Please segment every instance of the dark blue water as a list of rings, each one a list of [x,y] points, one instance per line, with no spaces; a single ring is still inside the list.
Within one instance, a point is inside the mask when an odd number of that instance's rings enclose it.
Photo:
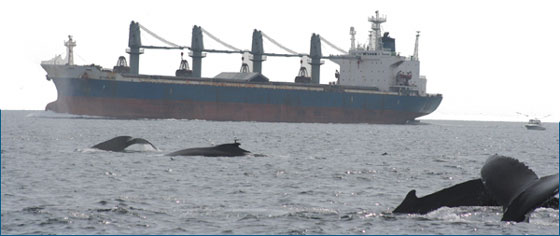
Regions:
[[[119,120],[63,115],[40,111],[2,111],[1,124],[2,161],[1,178],[1,234],[559,234],[559,210],[536,209],[529,223],[501,223],[501,207],[477,207],[443,208],[425,215],[399,215],[390,213],[404,198],[407,192],[414,188],[422,196],[467,180],[479,177],[481,168],[488,156],[496,153],[514,157],[524,162],[540,176],[559,173],[558,124],[548,123],[545,131],[526,131],[522,123],[504,122],[427,121],[425,125],[309,124],[192,121],[188,120]],[[163,154],[185,148],[231,142],[238,137],[244,149],[267,156],[227,157],[168,157]],[[123,153],[96,151],[87,147],[120,135],[146,138],[161,150]]]

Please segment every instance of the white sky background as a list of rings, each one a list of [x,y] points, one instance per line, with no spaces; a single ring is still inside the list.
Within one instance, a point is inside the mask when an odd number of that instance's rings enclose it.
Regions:
[[[130,21],[136,21],[168,40],[180,45],[190,45],[192,25],[199,25],[229,44],[242,49],[250,49],[253,29],[259,29],[285,46],[298,52],[309,53],[311,33],[318,33],[336,45],[347,50],[350,46],[349,27],[354,26],[357,32],[356,38],[359,43],[366,43],[370,23],[366,20],[377,10],[388,19],[381,27],[396,39],[396,48],[401,55],[410,56],[413,52],[416,29],[421,31],[419,53],[421,72],[428,80],[428,93],[443,93],[443,102],[434,113],[423,118],[440,119],[525,121],[526,117],[515,113],[519,112],[539,117],[552,114],[542,121],[560,122],[560,13],[560,1],[418,1],[335,1],[209,1],[0,1],[0,62],[2,74],[0,78],[0,109],[22,109],[43,110],[47,103],[56,100],[56,89],[53,83],[45,79],[46,72],[39,65],[41,61],[51,59],[57,54],[65,55],[64,41],[72,34],[77,43],[74,59],[76,64],[96,64],[112,69],[120,55],[126,55]],[[146,50],[140,58],[140,73],[173,75],[180,63],[180,52],[176,50]],[[263,74],[274,81],[292,82],[299,69],[299,58],[269,58],[263,65]],[[224,71],[238,71],[241,64],[241,54],[212,54],[203,59],[202,77],[212,77]],[[339,66],[327,60],[321,68],[321,83],[335,81],[334,72]],[[146,33],[142,33],[142,44],[165,46]],[[204,37],[204,47],[210,49],[226,49],[208,37]],[[266,52],[286,53],[266,40],[264,44]],[[323,43],[323,55],[338,53]]]

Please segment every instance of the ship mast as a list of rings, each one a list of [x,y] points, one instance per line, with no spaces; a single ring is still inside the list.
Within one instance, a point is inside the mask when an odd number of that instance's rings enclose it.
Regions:
[[[72,65],[74,64],[73,59],[73,47],[77,46],[76,45],[76,41],[73,41],[72,36],[70,35],[68,35],[69,40],[67,42],[66,40],[64,44],[67,48],[67,65]]]
[[[354,28],[355,27],[350,27],[351,43],[350,51],[351,50],[355,50],[356,49],[355,42],[355,38],[356,32]]]
[[[417,31],[416,37],[414,50],[413,59],[414,60],[418,61],[419,57],[418,59],[418,53],[419,41],[419,37],[420,31]]]
[[[369,17],[369,22],[373,23],[372,24],[371,28],[372,30],[370,34],[370,43],[369,47],[371,51],[372,50],[378,51],[382,50],[381,31],[381,24],[387,21],[385,16],[379,16],[379,11],[375,11],[376,15],[375,16]],[[373,36],[375,36],[375,39],[373,39]]]

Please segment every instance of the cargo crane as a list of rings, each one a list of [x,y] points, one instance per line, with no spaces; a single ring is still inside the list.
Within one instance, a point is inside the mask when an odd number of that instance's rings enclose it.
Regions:
[[[272,38],[261,31],[255,29],[253,33],[251,50],[241,50],[221,40],[203,28],[195,25],[192,30],[191,46],[181,46],[173,43],[159,36],[137,22],[132,21],[130,25],[129,40],[129,48],[126,52],[130,54],[130,74],[139,74],[139,58],[144,49],[157,49],[174,50],[172,49],[182,50],[186,49],[190,50],[189,55],[192,59],[192,71],[189,75],[196,78],[201,78],[202,62],[202,58],[206,57],[206,53],[210,53],[243,54],[250,53],[250,59],[252,63],[253,72],[262,73],[262,62],[265,61],[267,56],[278,57],[291,57],[310,58],[311,70],[311,83],[320,84],[320,66],[325,62],[320,59],[339,58],[341,56],[335,56],[323,57],[321,50],[321,41],[325,43],[336,50],[346,54],[346,52],[328,41],[318,34],[312,34],[309,54],[298,53],[282,45]],[[142,45],[141,40],[140,29],[169,46],[160,46]],[[203,34],[209,37],[230,50],[205,49],[203,42]],[[263,37],[275,45],[289,53],[290,54],[272,53],[268,53],[264,51],[263,44]],[[241,72],[249,72],[247,63],[243,62]],[[182,59],[180,68],[178,71],[183,69],[184,59]]]

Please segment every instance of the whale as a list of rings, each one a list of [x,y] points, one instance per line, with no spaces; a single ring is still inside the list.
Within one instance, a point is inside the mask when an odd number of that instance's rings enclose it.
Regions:
[[[222,156],[227,157],[244,156],[250,153],[250,152],[239,147],[241,145],[236,140],[234,143],[230,143],[222,144],[210,147],[203,147],[189,148],[166,154],[168,156],[198,156],[215,157]]]
[[[496,155],[489,157],[481,170],[481,178],[470,180],[438,191],[420,198],[416,197],[416,190],[412,190],[407,194],[405,198],[393,211],[393,213],[401,213],[426,214],[441,207],[480,206],[502,206],[504,211],[502,221],[528,221],[530,213],[535,209],[541,207],[558,209],[558,203],[559,199],[554,196],[558,193],[558,174],[538,178],[536,174],[525,165],[514,158]]]
[[[91,147],[93,148],[108,151],[119,152],[123,152],[128,147],[134,144],[147,144],[157,150],[157,149],[153,144],[146,140],[142,138],[134,138],[130,136],[118,136],[116,137],[108,140],[97,144]]]

